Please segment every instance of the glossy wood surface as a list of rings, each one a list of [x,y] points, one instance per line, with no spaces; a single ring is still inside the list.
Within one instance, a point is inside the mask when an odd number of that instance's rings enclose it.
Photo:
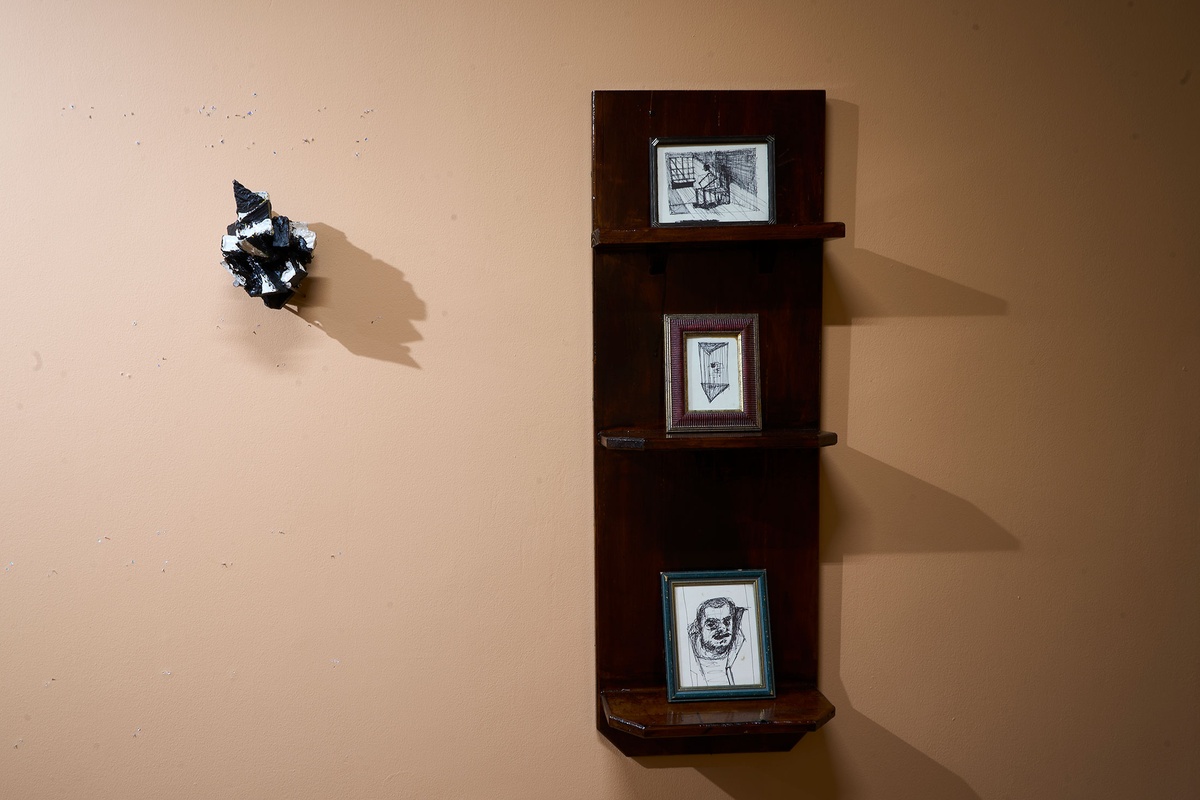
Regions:
[[[843,238],[845,234],[845,224],[840,222],[828,222],[811,224],[708,227],[683,226],[624,229],[593,229],[592,246],[642,245],[655,244],[717,242],[746,242],[788,240]]]
[[[641,450],[746,449],[823,447],[837,443],[837,434],[813,429],[777,429],[758,432],[700,433],[667,433],[662,429],[612,429],[600,432],[598,442],[607,449]]]
[[[659,572],[766,568],[776,677],[779,686],[817,686],[818,452],[834,435],[819,431],[822,239],[792,236],[771,239],[731,233],[706,239],[705,228],[687,228],[644,246],[594,248],[593,261],[597,728],[626,755],[787,750],[810,728],[796,722],[795,707],[779,716],[762,717],[762,700],[710,701],[727,720],[742,720],[715,733],[704,726],[669,723],[701,712],[690,702],[659,709],[646,698],[665,691],[665,661]],[[823,92],[598,92],[594,97],[594,231],[649,230],[649,141],[653,136],[774,135],[777,158],[777,214],[780,224],[821,230],[824,138]],[[664,313],[758,313],[763,433],[665,436]],[[813,726],[829,717],[815,712]],[[624,691],[650,688],[649,696]]]
[[[642,738],[671,738],[701,736],[726,736],[761,733],[766,730],[773,734],[790,734],[812,732],[834,716],[834,707],[818,690],[806,687],[790,687],[779,690],[776,698],[740,701],[732,704],[724,701],[668,703],[663,688],[621,689],[601,692],[602,704],[609,726]]]

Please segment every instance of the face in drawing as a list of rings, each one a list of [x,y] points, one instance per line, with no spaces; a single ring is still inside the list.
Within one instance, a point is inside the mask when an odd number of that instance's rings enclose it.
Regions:
[[[736,607],[732,601],[727,598],[714,598],[701,605],[697,611],[696,624],[699,634],[700,655],[706,658],[719,659],[727,656],[733,644],[736,619]]]

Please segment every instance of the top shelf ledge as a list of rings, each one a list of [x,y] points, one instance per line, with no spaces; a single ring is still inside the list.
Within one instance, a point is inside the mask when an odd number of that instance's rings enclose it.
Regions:
[[[845,238],[845,224],[840,221],[803,224],[697,226],[678,226],[623,229],[594,229],[592,235],[592,247],[642,245],[682,243],[755,242]]]

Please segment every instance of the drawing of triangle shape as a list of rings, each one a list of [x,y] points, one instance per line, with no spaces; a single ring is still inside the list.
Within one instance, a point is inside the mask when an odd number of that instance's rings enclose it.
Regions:
[[[729,383],[712,383],[702,382],[701,384],[702,388],[710,403],[720,394],[729,387]]]

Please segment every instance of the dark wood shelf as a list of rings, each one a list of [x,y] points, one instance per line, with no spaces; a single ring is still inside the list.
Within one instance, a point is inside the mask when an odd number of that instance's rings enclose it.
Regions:
[[[818,691],[820,540],[820,448],[837,442],[837,434],[819,430],[824,241],[846,236],[845,223],[824,221],[826,94],[820,90],[594,92],[592,122],[593,453],[595,537],[595,722],[598,733],[628,757],[786,751],[833,716],[833,707]],[[661,572],[767,568],[776,698],[667,703]],[[664,314],[735,314],[758,314],[760,392],[766,430],[666,433],[664,421]],[[654,139],[767,136],[774,139],[775,224],[652,225],[650,144]]]
[[[600,693],[602,707],[608,725],[614,729],[645,739],[775,734],[792,737],[814,731],[834,717],[835,708],[817,689],[809,687],[784,687],[774,698],[675,703],[667,703],[665,687],[630,689],[609,689]]]
[[[601,445],[610,450],[681,450],[712,449],[786,449],[823,447],[835,444],[837,440],[837,433],[813,429],[771,429],[759,432],[667,433],[664,429],[635,428],[631,429],[611,429],[599,432],[598,438]]]
[[[700,226],[679,226],[624,229],[594,229],[592,235],[592,247],[698,243],[788,241],[815,239],[845,238],[845,224],[840,221],[802,224]]]

